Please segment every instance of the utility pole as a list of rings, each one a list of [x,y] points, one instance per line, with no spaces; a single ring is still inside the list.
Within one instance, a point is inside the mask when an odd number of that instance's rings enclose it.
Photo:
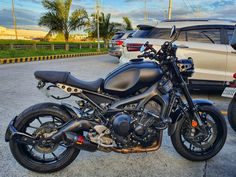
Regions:
[[[168,13],[168,20],[171,20],[172,14],[172,0],[169,0],[169,4]]]
[[[147,9],[147,0],[145,0],[145,7],[144,18],[144,22],[146,25],[148,16]]]
[[[16,23],[16,19],[14,9],[14,0],[12,0],[12,13],[13,21],[15,32],[16,40],[18,40],[17,28]]]
[[[100,15],[100,0],[96,0],[96,14],[97,28],[97,34],[98,46],[98,50],[100,53],[100,47],[101,49],[100,42],[100,31],[99,27],[100,29],[100,24],[98,23],[100,23],[99,19]]]

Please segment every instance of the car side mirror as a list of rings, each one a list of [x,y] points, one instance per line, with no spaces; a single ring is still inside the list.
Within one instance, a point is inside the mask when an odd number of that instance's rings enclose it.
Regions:
[[[236,49],[236,25],[235,27],[232,38],[230,42],[230,44],[235,51]]]

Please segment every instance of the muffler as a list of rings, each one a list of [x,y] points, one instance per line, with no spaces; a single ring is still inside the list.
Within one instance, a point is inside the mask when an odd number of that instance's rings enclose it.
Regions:
[[[53,134],[50,138],[54,140],[54,142],[60,142],[62,139],[63,135],[67,132],[73,132],[84,131],[88,131],[96,125],[96,124],[90,121],[86,120],[74,120],[72,121],[71,121],[66,124],[61,128],[59,129],[57,133]]]
[[[84,136],[76,134],[77,133],[71,132],[65,132],[63,136],[63,139],[64,143],[75,147],[81,150],[83,150],[91,152],[95,152],[98,148],[98,144],[93,143],[86,139]]]

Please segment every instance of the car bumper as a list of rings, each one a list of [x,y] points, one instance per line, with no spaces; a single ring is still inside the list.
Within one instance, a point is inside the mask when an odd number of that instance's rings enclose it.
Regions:
[[[121,51],[109,51],[109,55],[117,57],[121,57],[122,53]]]

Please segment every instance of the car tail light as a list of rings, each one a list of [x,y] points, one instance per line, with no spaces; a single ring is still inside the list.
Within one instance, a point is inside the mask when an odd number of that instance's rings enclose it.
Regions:
[[[121,46],[123,45],[124,41],[120,40],[118,41],[116,41],[116,45]]]
[[[140,51],[140,49],[143,44],[131,43],[132,44],[127,44],[126,47],[127,47],[127,51],[131,52]]]
[[[234,79],[236,79],[236,73],[234,73],[233,76]]]
[[[233,77],[235,80],[234,80],[228,83],[230,84],[227,86],[232,87],[234,87],[235,89],[236,85],[236,72],[235,74],[234,72]]]

